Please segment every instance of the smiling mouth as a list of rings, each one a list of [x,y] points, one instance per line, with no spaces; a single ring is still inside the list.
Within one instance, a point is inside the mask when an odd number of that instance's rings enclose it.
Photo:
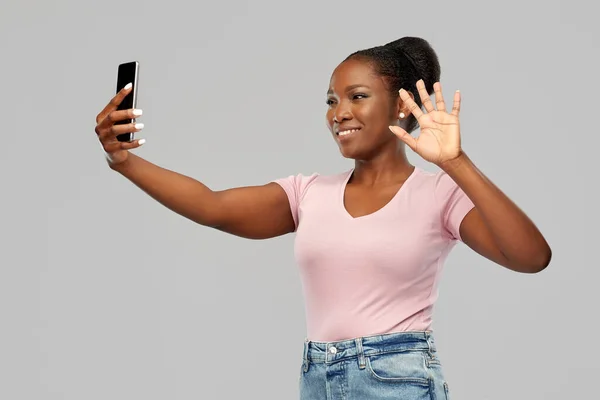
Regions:
[[[347,136],[359,131],[361,129],[359,128],[357,129],[353,129],[345,130],[337,132],[337,136],[342,137]]]

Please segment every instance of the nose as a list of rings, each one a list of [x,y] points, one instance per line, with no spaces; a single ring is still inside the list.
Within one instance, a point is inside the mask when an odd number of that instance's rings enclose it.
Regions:
[[[334,112],[333,113],[333,120],[335,123],[339,123],[345,120],[352,119],[352,115],[350,111],[350,107],[343,102],[340,102],[335,108]]]

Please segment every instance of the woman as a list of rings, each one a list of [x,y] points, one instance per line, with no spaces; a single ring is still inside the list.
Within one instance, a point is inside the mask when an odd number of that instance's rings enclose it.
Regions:
[[[97,117],[96,131],[106,153],[109,165],[166,207],[202,225],[247,238],[266,239],[296,231],[296,253],[304,289],[308,330],[300,374],[300,399],[443,399],[449,396],[430,327],[441,268],[452,247],[460,240],[487,259],[519,273],[538,273],[548,265],[552,254],[548,244],[529,218],[479,171],[461,148],[459,121],[460,93],[455,92],[452,110],[447,110],[439,81],[440,69],[436,53],[425,40],[408,36],[388,44],[350,54],[333,72],[327,94],[327,124],[344,157],[356,160],[353,169],[333,176],[291,176],[260,186],[214,191],[195,180],[157,166],[127,151],[143,144],[143,139],[124,144],[115,140],[116,135],[143,129],[141,125],[113,125],[117,121],[142,115],[134,110],[114,111],[130,89],[121,90]],[[408,163],[405,146],[440,168],[439,173],[429,173]],[[421,131],[417,139],[410,135],[419,125]],[[435,105],[429,98],[435,92]]]

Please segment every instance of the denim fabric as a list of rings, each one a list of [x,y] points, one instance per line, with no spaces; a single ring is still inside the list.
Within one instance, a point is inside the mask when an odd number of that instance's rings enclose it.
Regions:
[[[431,331],[425,332],[404,332],[365,337],[329,343],[305,341],[299,386],[301,400],[377,400],[382,399],[423,400],[450,400],[448,386],[443,375]]]

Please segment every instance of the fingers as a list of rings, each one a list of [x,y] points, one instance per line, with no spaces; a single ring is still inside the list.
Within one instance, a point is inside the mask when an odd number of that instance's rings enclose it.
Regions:
[[[436,103],[437,110],[445,112],[446,108],[444,98],[442,92],[441,84],[439,82],[435,82],[433,88],[434,86],[434,88]]]
[[[427,112],[431,112],[435,110],[435,108],[432,102],[429,94],[426,89],[424,81],[422,79],[418,81],[417,82],[416,86],[422,103]]]
[[[106,127],[98,126],[96,128],[96,132],[101,142],[109,141],[113,139],[118,135],[122,134],[133,133],[141,131],[144,127],[144,123],[131,123],[129,124],[120,124],[116,125],[112,124]]]
[[[419,120],[424,114],[420,108],[416,103],[410,96],[406,90],[404,89],[400,89],[399,94],[401,98],[408,108],[410,112],[414,115],[417,120]]]
[[[421,101],[427,112],[431,112],[437,109],[439,111],[446,112],[446,107],[442,91],[441,82],[435,82],[433,86],[435,94],[435,108],[432,103],[429,95],[427,91],[423,80],[421,79],[416,84]],[[418,119],[423,115],[422,111],[418,110],[418,107],[403,88],[400,92],[401,97],[409,107],[414,116]],[[454,98],[451,114],[458,116],[460,112],[461,97],[459,91],[455,91]]]
[[[99,114],[96,118],[96,123],[98,124],[105,119],[108,114],[113,111],[116,110],[123,100],[130,92],[133,84],[129,83],[115,95]]]
[[[417,143],[416,139],[406,132],[405,130],[398,126],[389,126],[389,129],[400,139],[414,151],[416,150],[416,147]]]
[[[131,142],[119,142],[120,144],[120,148],[124,150],[130,150],[139,147],[144,144],[146,140],[144,139],[136,139],[138,140],[134,140]]]
[[[98,124],[100,129],[108,127],[118,122],[131,119],[134,119],[142,115],[142,110],[138,109],[130,109],[126,110],[114,110],[105,115],[104,119],[101,120]]]
[[[109,164],[124,161],[127,156],[127,151],[139,147],[145,143],[145,139],[136,139],[129,142],[120,142],[117,138],[118,135],[138,132],[144,128],[144,124],[135,122],[136,118],[142,115],[142,110],[136,109],[118,110],[123,100],[131,91],[131,84],[129,84],[119,91],[96,117],[96,124],[95,131],[102,146]]]
[[[460,112],[461,101],[461,97],[460,92],[461,91],[457,90],[454,95],[454,98],[452,110],[452,114],[458,117]]]
[[[104,150],[107,154],[111,154],[116,152],[120,150],[129,150],[134,149],[143,145],[147,141],[144,139],[137,139],[130,142],[119,142],[117,141],[108,143],[103,146]]]
[[[143,124],[119,124],[115,125],[116,123],[127,120],[132,120],[142,115],[142,110],[135,109],[112,111],[106,115],[106,117],[96,126],[95,131],[98,136],[101,140],[111,135],[133,132],[131,129],[139,129],[143,128]],[[126,131],[122,131],[123,129],[127,129]]]

